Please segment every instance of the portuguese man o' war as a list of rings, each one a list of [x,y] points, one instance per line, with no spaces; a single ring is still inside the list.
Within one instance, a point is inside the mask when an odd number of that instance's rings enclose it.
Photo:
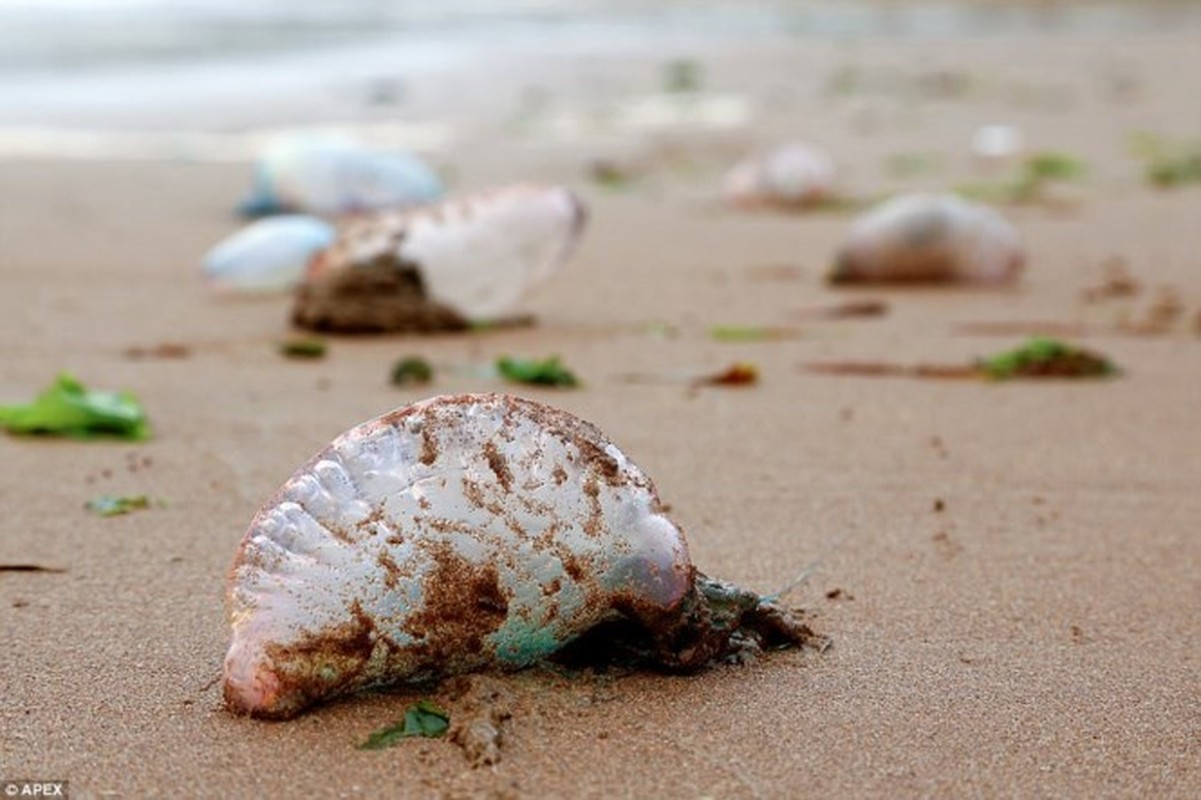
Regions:
[[[1025,253],[1015,228],[992,208],[949,194],[914,193],[898,196],[882,203],[855,221],[838,253],[829,280],[833,283],[875,283],[958,282],[1000,284],[1016,281],[1024,266]]]
[[[350,220],[340,229],[337,241],[314,259],[298,291],[292,317],[297,326],[316,330],[349,333],[456,330],[475,322],[493,321],[513,311],[520,300],[565,264],[583,230],[586,214],[582,202],[566,187],[518,184],[463,195],[413,210],[385,212]]]
[[[814,206],[833,199],[836,195],[837,168],[832,158],[822,150],[802,142],[791,142],[747,157],[732,168],[724,178],[724,193],[727,200],[736,206],[749,207],[775,207],[789,209],[801,209]]]
[[[202,269],[209,285],[218,291],[247,292],[252,293],[291,290],[301,281],[311,260],[335,240],[335,226],[320,219],[305,215],[285,215],[256,221],[212,247],[202,258]]]
[[[344,138],[296,136],[280,140],[268,147],[257,164],[251,193],[239,206],[239,214],[251,217],[288,213],[305,213],[328,217],[425,204],[440,199],[445,190],[441,179],[424,161],[409,153],[377,150]]]
[[[352,427],[297,470],[255,516],[236,554],[226,589],[233,637],[224,663],[224,696],[231,711],[266,718],[289,718],[318,703],[367,688],[429,680],[485,669],[518,669],[548,658],[600,626],[623,620],[640,633],[644,658],[664,668],[686,672],[752,647],[795,646],[819,641],[797,613],[759,595],[706,577],[693,567],[682,531],[667,517],[651,480],[594,426],[558,409],[505,394],[437,396]]]

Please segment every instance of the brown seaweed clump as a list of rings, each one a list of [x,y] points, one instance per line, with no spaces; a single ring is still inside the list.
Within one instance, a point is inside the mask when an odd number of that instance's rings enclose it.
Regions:
[[[297,291],[292,313],[292,323],[299,327],[320,332],[354,334],[395,333],[428,333],[462,331],[469,327],[468,320],[449,307],[429,298],[418,266],[387,253],[378,255],[368,263],[345,269],[330,270],[308,280]]]

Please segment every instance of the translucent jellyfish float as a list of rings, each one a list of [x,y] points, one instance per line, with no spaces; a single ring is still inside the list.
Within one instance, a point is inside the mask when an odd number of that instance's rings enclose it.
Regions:
[[[368,688],[434,679],[480,670],[521,668],[550,657],[586,634],[619,622],[642,658],[669,670],[694,671],[723,656],[751,649],[821,643],[797,613],[753,592],[707,578],[691,564],[683,532],[667,517],[649,478],[594,426],[558,409],[505,394],[438,396],[352,427],[295,472],[255,516],[236,554],[226,590],[233,637],[224,663],[224,696],[231,711],[266,718],[289,718],[317,703]]]
[[[286,213],[305,213],[331,217],[354,213],[419,205],[440,199],[445,191],[441,179],[426,163],[416,156],[405,152],[377,150],[343,137],[298,135],[280,139],[268,147],[257,163],[252,191],[239,207],[239,214],[252,217]]]
[[[790,142],[766,151],[752,155],[735,165],[724,178],[724,195],[731,204],[744,207],[806,208],[830,200],[835,196],[837,170],[833,159],[822,150],[803,142]]]
[[[337,241],[313,260],[297,293],[292,319],[298,327],[344,333],[457,330],[476,322],[493,321],[513,313],[519,301],[566,263],[583,229],[586,217],[582,202],[565,187],[519,184],[459,196],[430,206],[402,212],[387,212],[351,220],[340,229]]]
[[[304,215],[285,215],[256,221],[212,247],[202,258],[202,269],[209,286],[217,291],[254,293],[287,291],[299,284],[314,256],[334,242],[335,226],[320,219]]]
[[[1001,284],[1016,280],[1024,267],[1025,253],[1018,234],[1014,227],[992,208],[949,194],[913,193],[887,200],[855,221],[837,255],[835,266],[828,278],[831,283],[878,283],[959,282]]]

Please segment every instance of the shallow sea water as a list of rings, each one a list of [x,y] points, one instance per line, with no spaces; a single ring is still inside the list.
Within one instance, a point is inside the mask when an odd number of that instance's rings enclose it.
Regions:
[[[208,160],[241,159],[274,132],[246,110],[329,91],[332,78],[386,94],[411,77],[468,68],[485,60],[509,57],[603,55],[619,52],[650,54],[675,42],[697,51],[741,41],[838,40],[956,36],[1201,34],[1201,2],[1186,0],[1056,3],[817,0],[665,0],[653,3],[627,0],[351,0],[335,3],[319,0],[0,0],[0,157],[169,157],[176,153]],[[431,150],[445,143],[446,131],[413,122],[402,129],[384,124],[381,138]]]

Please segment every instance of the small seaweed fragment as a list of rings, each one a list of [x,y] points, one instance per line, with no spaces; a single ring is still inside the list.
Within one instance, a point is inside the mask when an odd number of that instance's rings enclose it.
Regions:
[[[991,379],[1063,377],[1073,378],[1106,376],[1118,373],[1116,368],[1106,357],[1047,337],[1034,337],[1018,348],[965,365],[947,364],[925,364],[909,365],[884,362],[816,362],[804,366],[809,371],[826,374],[871,377],[907,377],[937,379]]]
[[[102,517],[117,516],[127,514],[135,510],[146,509],[150,507],[150,501],[147,495],[118,496],[110,495],[102,495],[91,499],[85,504],[85,508]]]
[[[324,358],[327,353],[327,344],[322,338],[293,338],[286,340],[279,345],[279,353],[288,358],[314,360]]]
[[[362,750],[379,750],[394,746],[403,739],[415,737],[436,738],[444,736],[449,727],[449,715],[430,700],[424,699],[406,709],[403,720],[381,728],[370,734],[368,738],[357,747]]]
[[[424,358],[417,356],[408,356],[397,361],[391,372],[391,383],[396,386],[419,385],[429,384],[432,380],[434,373],[432,365]]]
[[[794,327],[778,326],[755,326],[715,325],[709,328],[709,336],[718,342],[737,343],[768,341],[777,341],[797,338],[802,335],[802,331]]]
[[[503,356],[496,360],[496,368],[500,375],[508,381],[525,384],[573,388],[580,385],[578,378],[563,364],[558,356],[552,356],[542,359],[528,359]]]
[[[716,373],[700,377],[693,384],[697,386],[749,386],[758,383],[759,377],[758,368],[754,364],[747,362],[736,362],[725,369]]]
[[[664,92],[673,94],[690,93],[700,90],[702,82],[702,71],[700,65],[695,61],[688,59],[675,59],[664,64],[662,71]]]
[[[865,377],[909,377],[933,379],[959,379],[968,378],[977,379],[981,377],[981,371],[971,366],[928,364],[907,365],[882,362],[835,361],[833,362],[814,362],[804,365],[808,371],[822,374]]]
[[[88,439],[105,436],[137,441],[149,438],[150,430],[144,409],[134,395],[128,392],[90,390],[68,373],[61,373],[52,385],[36,398],[32,403],[0,406],[0,426],[15,434],[61,435],[81,439]]]
[[[1187,143],[1169,140],[1150,132],[1136,132],[1129,137],[1129,150],[1144,162],[1144,175],[1147,181],[1158,188],[1173,188],[1192,182],[1201,182],[1201,143]]]
[[[1058,340],[1036,336],[1017,348],[978,361],[977,365],[987,377],[998,380],[1020,377],[1097,377],[1115,374],[1117,370],[1111,361],[1099,354],[1070,345]]]
[[[140,346],[136,345],[128,347],[124,350],[125,357],[132,360],[153,359],[181,359],[189,357],[192,352],[192,348],[186,344],[175,342],[163,342],[148,346]]]
[[[52,567],[36,564],[0,564],[0,572],[19,572],[60,574],[66,572],[65,568]]]
[[[592,182],[604,188],[617,190],[629,188],[639,177],[639,171],[637,167],[611,159],[598,159],[591,162],[588,166],[588,175]]]
[[[1028,157],[1016,175],[998,182],[972,183],[961,186],[956,190],[962,196],[984,202],[1020,205],[1051,202],[1053,198],[1047,193],[1051,184],[1079,180],[1087,174],[1087,166],[1084,161],[1067,154],[1053,152],[1035,153]]]
[[[1148,162],[1145,167],[1145,174],[1148,181],[1159,188],[1173,188],[1191,182],[1201,182],[1201,147],[1194,150],[1160,156]]]
[[[834,320],[850,318],[860,318],[886,316],[890,308],[885,301],[867,299],[851,301],[826,306],[822,306],[799,310],[795,313],[799,317],[808,319],[829,320]]]
[[[1087,172],[1087,167],[1082,160],[1072,155],[1059,152],[1042,152],[1033,154],[1025,162],[1024,174],[1033,180],[1074,180],[1084,177]]]

